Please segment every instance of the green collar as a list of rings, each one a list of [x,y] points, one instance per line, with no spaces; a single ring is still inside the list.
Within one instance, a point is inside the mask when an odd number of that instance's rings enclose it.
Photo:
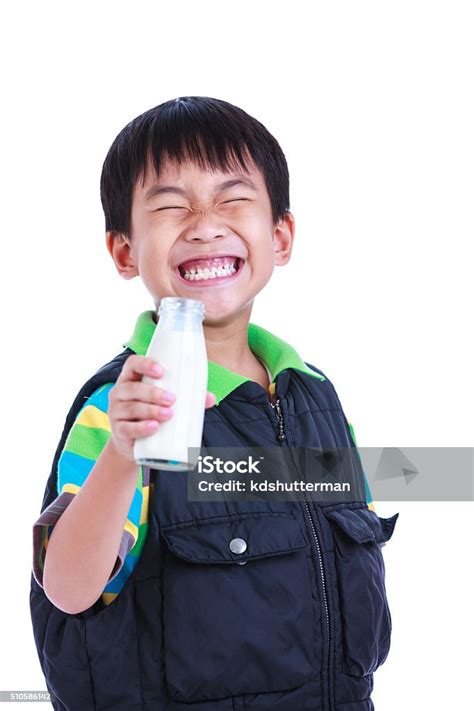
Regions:
[[[321,380],[326,380],[323,376],[309,368],[300,357],[293,347],[268,331],[250,322],[248,326],[248,342],[251,349],[266,365],[272,377],[272,383],[279,373],[288,368],[296,369]],[[217,405],[231,392],[243,383],[252,379],[241,375],[219,364],[208,360],[208,390],[215,394]],[[153,319],[155,312],[151,310],[140,313],[131,338],[123,346],[129,348],[138,355],[145,355],[155,329],[156,325]]]

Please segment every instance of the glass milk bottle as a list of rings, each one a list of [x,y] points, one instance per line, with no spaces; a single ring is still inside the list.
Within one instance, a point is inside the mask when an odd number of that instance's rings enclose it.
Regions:
[[[164,375],[158,379],[143,375],[143,381],[172,392],[176,398],[172,405],[174,413],[171,419],[160,423],[157,430],[150,435],[135,439],[134,456],[137,463],[157,469],[183,471],[195,468],[201,444],[204,419],[208,377],[207,353],[202,324],[204,316],[204,303],[199,300],[181,297],[165,297],[160,300],[158,315],[158,322],[146,355],[158,361],[164,368]],[[198,448],[196,454],[187,452],[189,447]]]

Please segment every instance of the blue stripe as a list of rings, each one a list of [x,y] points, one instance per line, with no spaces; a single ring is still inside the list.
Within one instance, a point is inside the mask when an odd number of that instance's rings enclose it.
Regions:
[[[103,592],[119,593],[122,589],[126,581],[138,562],[139,558],[136,556],[132,556],[128,554],[125,559],[122,567],[114,579],[109,582],[104,588]]]
[[[109,392],[116,383],[110,383],[102,387],[95,391],[87,401],[85,405],[92,405],[96,407],[103,412],[106,413],[108,412],[109,402]]]
[[[136,489],[130,506],[129,511],[128,517],[132,523],[134,523],[139,528],[139,524],[143,499],[142,492]]]
[[[58,494],[62,491],[63,484],[73,484],[80,487],[83,485],[95,464],[96,460],[88,459],[74,453],[63,451],[59,460],[58,467]],[[136,487],[134,495],[129,508],[129,512],[127,518],[138,527],[140,521],[143,498],[142,492]]]
[[[58,466],[58,494],[60,493],[64,484],[69,483],[81,487],[95,464],[95,460],[88,459],[74,453],[63,451],[59,459]]]

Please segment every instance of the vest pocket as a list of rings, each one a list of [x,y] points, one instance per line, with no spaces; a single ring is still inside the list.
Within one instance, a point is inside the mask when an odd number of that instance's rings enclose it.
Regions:
[[[311,675],[314,649],[313,611],[307,552],[309,545],[296,519],[291,514],[261,513],[250,515],[201,520],[160,529],[167,548],[163,572],[163,609],[165,668],[170,696],[177,701],[190,702],[210,700],[245,694],[290,689],[304,684]]]
[[[379,518],[376,513],[367,508],[340,508],[324,512],[331,525],[334,541],[335,560],[340,608],[344,660],[343,672],[355,676],[362,676],[373,673],[385,660],[389,651],[392,625],[385,587],[385,570],[381,547],[391,537],[399,513],[387,519]]]

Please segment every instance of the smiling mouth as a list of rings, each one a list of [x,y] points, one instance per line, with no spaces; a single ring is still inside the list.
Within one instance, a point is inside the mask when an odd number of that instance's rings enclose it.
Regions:
[[[202,260],[203,267],[198,261],[190,262],[185,270],[181,265],[175,270],[182,280],[189,284],[201,285],[205,283],[212,284],[220,283],[234,279],[238,275],[245,260],[238,257],[230,257],[225,259],[219,258],[207,260]]]

